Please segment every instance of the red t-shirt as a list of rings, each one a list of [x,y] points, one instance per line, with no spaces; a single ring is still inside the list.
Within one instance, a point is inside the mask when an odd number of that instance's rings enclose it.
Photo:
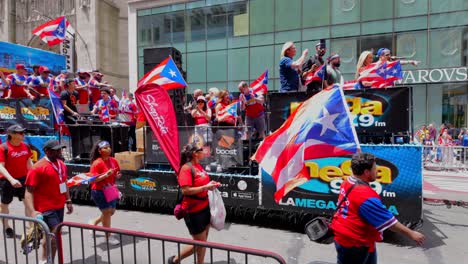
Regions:
[[[60,160],[54,162],[55,167],[62,173],[60,174],[46,158],[43,158],[35,164],[27,174],[26,185],[29,186],[34,187],[33,195],[34,199],[34,208],[41,213],[47,211],[60,209],[64,207],[66,199],[66,193],[60,193],[60,183],[66,183],[67,179],[67,168],[64,162]]]
[[[258,96],[251,91],[246,95],[242,93],[239,96],[240,99],[241,97],[245,98],[245,112],[246,116],[252,118],[256,118],[262,116],[264,113],[264,109],[263,105],[259,103],[254,99]]]
[[[100,87],[98,86],[97,85],[98,82],[96,80],[92,79],[88,82],[89,86],[89,90],[91,94],[90,97],[91,100],[93,105],[98,101],[101,97]]]
[[[117,160],[111,157],[109,157],[109,159],[105,161],[100,158],[96,159],[92,164],[90,170],[91,175],[96,176],[100,175],[107,172],[108,170],[113,169],[114,169],[114,171],[112,175],[96,183],[92,183],[91,185],[91,189],[94,190],[102,190],[105,185],[109,184],[114,185],[115,183],[115,178],[116,174],[120,171],[120,167]]]
[[[28,159],[32,157],[32,153],[29,147],[25,143],[21,142],[20,145],[16,146],[11,145],[9,141],[7,141],[8,149],[7,156],[8,156],[5,160],[4,150],[4,146],[0,144],[0,162],[5,162],[5,167],[12,177],[16,179],[26,176],[28,171],[27,167],[27,163]],[[4,178],[4,176],[0,174],[0,178]]]
[[[212,120],[211,119],[207,120],[205,115],[204,115],[197,111],[195,111],[192,116],[193,116],[195,125],[197,125],[210,124],[208,123]],[[209,115],[211,111],[208,107],[205,112],[207,112]]]
[[[179,173],[178,180],[181,187],[187,186],[196,187],[204,186],[210,182],[210,177],[200,164],[192,164],[195,170],[195,174],[193,182],[192,184],[192,168],[186,164],[182,166],[182,167]],[[207,196],[209,191],[203,191],[194,195],[201,198],[207,197],[205,200],[194,199],[186,196],[185,195],[182,202],[188,204],[188,212],[196,212],[206,208],[209,204]]]
[[[88,88],[82,88],[80,89],[76,89],[79,95],[79,99],[78,103],[81,104],[88,104],[89,96]],[[77,77],[76,79],[75,77],[75,82],[77,86],[82,86],[87,84],[88,83],[84,80]]]

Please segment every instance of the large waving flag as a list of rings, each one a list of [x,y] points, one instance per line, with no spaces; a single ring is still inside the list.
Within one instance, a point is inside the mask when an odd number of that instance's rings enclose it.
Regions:
[[[90,176],[89,173],[81,173],[67,180],[67,187],[71,187],[78,186],[84,184],[88,184],[95,180],[98,177],[96,176]]]
[[[61,17],[45,23],[35,28],[32,32],[32,34],[36,35],[40,38],[50,46],[58,44],[64,41],[66,36],[67,28],[71,25],[68,21],[65,16],[61,16]]]
[[[141,112],[143,113],[162,149],[175,172],[178,173],[180,165],[180,156],[178,130],[175,111],[170,97],[167,91],[161,86],[151,82],[146,84],[140,80],[139,85],[135,93],[136,101]]]
[[[305,160],[346,155],[354,153],[360,148],[356,132],[349,116],[349,110],[342,90],[337,84],[332,87],[323,90],[300,105],[279,129],[265,139],[257,150],[252,159],[258,161],[260,168],[259,173],[265,172],[273,178],[277,188],[274,196],[276,203],[285,195],[296,187],[310,180],[310,176],[304,162]]]
[[[366,67],[360,74],[358,81],[360,82],[364,81],[372,83],[371,88],[384,88],[389,86],[393,86],[395,81],[402,79],[403,74],[400,61],[396,61],[380,63],[373,63]]]
[[[260,94],[264,95],[267,94],[268,88],[268,70],[267,70],[254,81],[250,84],[250,88],[252,88],[254,94]]]
[[[174,62],[171,57],[169,57],[163,61],[152,70],[143,76],[141,80],[138,83],[138,87],[148,84],[155,84],[160,86],[164,89],[167,90],[186,87],[187,85],[182,75],[176,66]]]

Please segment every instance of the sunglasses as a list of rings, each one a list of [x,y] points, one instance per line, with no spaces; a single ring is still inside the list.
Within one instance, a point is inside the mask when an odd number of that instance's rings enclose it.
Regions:
[[[202,149],[198,149],[194,152],[202,152],[204,150]]]

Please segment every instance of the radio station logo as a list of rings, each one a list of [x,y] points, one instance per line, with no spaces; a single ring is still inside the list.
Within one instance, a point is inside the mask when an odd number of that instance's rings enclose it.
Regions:
[[[16,109],[12,107],[8,106],[0,106],[0,118],[3,119],[16,119]]]
[[[305,163],[310,175],[310,180],[304,184],[298,187],[298,188],[309,191],[324,194],[338,194],[342,183],[346,178],[352,175],[351,164],[351,159],[346,157],[337,157],[333,158],[323,158],[305,162]],[[377,158],[376,162],[377,164],[377,178],[375,182],[370,183],[370,186],[380,195],[384,190],[383,185],[389,185],[398,177],[399,171],[395,165],[386,160]]]
[[[130,180],[130,185],[133,189],[141,191],[155,191],[157,186],[157,182],[152,179],[143,177],[138,177],[140,178],[135,178]]]
[[[50,112],[48,108],[40,107],[42,106],[38,106],[34,108],[30,107],[22,107],[21,109],[21,113],[23,116],[25,118],[29,120],[49,120],[50,118]]]
[[[355,127],[361,127],[365,128],[372,127],[385,127],[389,125],[383,119],[389,109],[389,103],[387,99],[382,96],[375,94],[369,94],[368,98],[356,96],[348,95],[346,97],[346,101],[348,105],[352,120]]]

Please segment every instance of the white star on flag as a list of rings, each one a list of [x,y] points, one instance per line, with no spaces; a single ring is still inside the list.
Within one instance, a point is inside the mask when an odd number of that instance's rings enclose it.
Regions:
[[[385,71],[385,69],[380,69],[380,73],[384,73]]]
[[[338,131],[333,123],[333,122],[339,115],[339,113],[337,113],[330,115],[326,107],[324,107],[323,110],[323,116],[314,122],[319,123],[322,125],[322,129],[320,135],[321,136],[325,133],[327,129],[334,130],[332,131],[338,132]]]
[[[396,74],[397,72],[397,70],[395,68],[392,72],[394,73],[392,74]]]
[[[177,75],[176,72],[171,69],[170,68],[169,73],[172,77],[175,77]]]
[[[57,30],[59,33],[63,33],[63,28],[59,26],[57,29]]]

